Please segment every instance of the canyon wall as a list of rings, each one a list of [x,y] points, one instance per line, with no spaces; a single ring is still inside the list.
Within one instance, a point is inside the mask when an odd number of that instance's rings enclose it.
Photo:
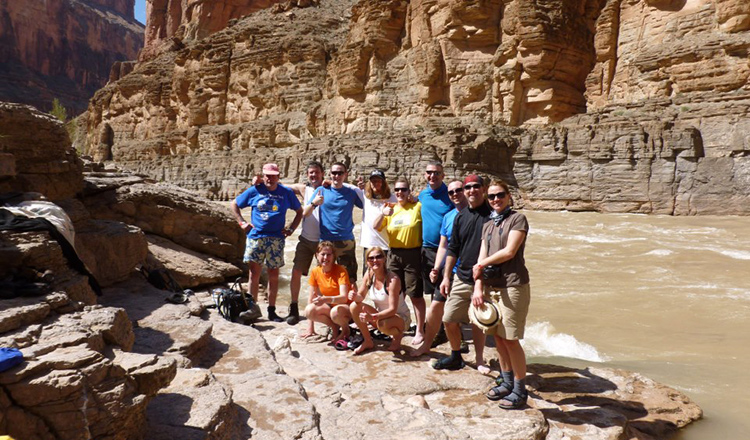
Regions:
[[[133,14],[134,0],[30,0],[24,1],[0,0],[0,100],[29,104],[46,111],[50,110],[53,98],[57,98],[67,107],[69,116],[85,111],[88,101],[96,91],[107,83],[112,65],[117,61],[134,60],[143,46],[143,26],[135,20]]]
[[[205,2],[182,2],[181,13],[164,16],[172,2],[151,2],[146,54],[131,72],[98,91],[89,106],[85,149],[98,160],[113,160],[130,169],[223,199],[236,196],[265,161],[276,160],[289,180],[301,179],[307,160],[343,160],[360,176],[379,166],[390,177],[405,175],[420,185],[423,166],[430,160],[443,160],[449,178],[475,172],[508,180],[516,189],[516,202],[532,208],[675,214],[750,214],[750,120],[748,114],[750,103],[750,6],[740,0],[554,0],[542,3],[529,0],[391,0],[385,1],[321,0],[317,2],[248,2],[229,13],[221,1],[212,13]]]

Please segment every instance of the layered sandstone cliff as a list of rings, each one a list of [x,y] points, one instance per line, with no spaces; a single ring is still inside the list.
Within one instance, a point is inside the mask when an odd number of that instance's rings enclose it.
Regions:
[[[738,0],[627,0],[483,1],[391,0],[382,2],[327,0],[314,7],[260,9],[216,32],[216,21],[196,19],[180,26],[194,37],[162,49],[160,54],[139,63],[132,72],[98,92],[89,106],[87,149],[98,159],[112,159],[127,167],[222,199],[236,195],[263,161],[277,160],[288,177],[297,180],[307,159],[345,160],[359,175],[378,165],[394,178],[399,173],[418,181],[424,163],[437,158],[446,163],[449,176],[474,171],[505,178],[518,188],[517,200],[535,208],[679,214],[724,213],[750,214],[748,170],[750,85],[750,29],[745,2]]]
[[[29,104],[44,110],[49,110],[53,99],[58,98],[69,110],[69,114],[83,112],[91,96],[108,81],[111,67],[116,61],[135,60],[143,44],[143,26],[135,20],[133,14],[134,0],[39,0],[17,1],[0,1],[0,100]]]

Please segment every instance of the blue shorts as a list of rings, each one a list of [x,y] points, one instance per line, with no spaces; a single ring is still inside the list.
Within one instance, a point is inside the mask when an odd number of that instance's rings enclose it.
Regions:
[[[243,260],[245,263],[252,262],[263,265],[263,264],[270,269],[277,269],[284,266],[284,249],[285,239],[277,237],[262,237],[255,239],[248,238],[246,240],[246,247]]]

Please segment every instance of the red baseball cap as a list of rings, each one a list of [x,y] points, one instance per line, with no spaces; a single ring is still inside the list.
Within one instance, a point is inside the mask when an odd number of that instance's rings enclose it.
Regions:
[[[469,174],[471,175],[466,176],[463,181],[464,185],[475,182],[481,184],[479,185],[483,185],[483,181],[481,177],[477,175],[473,174]]]
[[[265,175],[278,175],[280,174],[278,165],[274,163],[268,163],[263,165],[262,172]]]

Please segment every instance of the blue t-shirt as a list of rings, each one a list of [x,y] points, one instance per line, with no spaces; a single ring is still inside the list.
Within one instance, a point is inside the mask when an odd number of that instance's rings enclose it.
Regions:
[[[321,192],[324,199],[323,204],[319,207],[320,227],[320,239],[332,241],[354,240],[353,230],[354,226],[352,216],[354,205],[362,209],[364,205],[362,200],[355,190],[347,186],[337,189],[332,186],[327,188],[320,186],[313,194],[309,201],[311,203],[314,198]]]
[[[254,226],[246,236],[253,239],[264,237],[284,237],[282,232],[284,228],[287,209],[296,210],[302,208],[292,189],[279,184],[275,191],[269,191],[263,183],[249,188],[234,200],[239,208],[252,207],[251,222]]]
[[[442,224],[443,217],[449,212],[455,208],[449,197],[447,186],[443,183],[438,189],[433,190],[428,186],[419,193],[419,200],[422,204],[423,240],[422,247],[438,248],[440,239],[440,228]]]
[[[440,235],[445,236],[449,243],[453,230],[453,226],[454,220],[459,212],[459,209],[454,209],[447,214],[443,218],[440,230]],[[454,275],[458,266],[458,260],[453,269]],[[440,266],[444,268],[444,260]]]

